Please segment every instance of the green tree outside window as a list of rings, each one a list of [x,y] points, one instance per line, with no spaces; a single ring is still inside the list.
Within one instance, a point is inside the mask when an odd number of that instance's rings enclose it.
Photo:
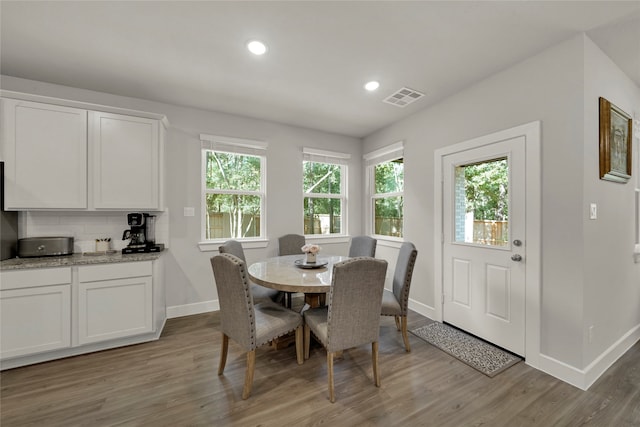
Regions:
[[[374,171],[374,191],[373,200],[374,222],[374,234],[398,237],[403,237],[403,203],[404,181],[404,167],[403,158],[401,158],[378,164],[373,167]]]
[[[261,237],[261,230],[260,226],[263,194],[261,190],[262,174],[262,158],[257,156],[213,151],[207,150],[205,160],[205,194],[206,216],[205,239],[217,239]]]
[[[343,187],[342,178],[344,171],[344,167],[340,165],[320,162],[303,161],[303,189],[304,197],[303,204],[304,226],[304,234],[308,235],[315,234],[342,234],[342,215]]]

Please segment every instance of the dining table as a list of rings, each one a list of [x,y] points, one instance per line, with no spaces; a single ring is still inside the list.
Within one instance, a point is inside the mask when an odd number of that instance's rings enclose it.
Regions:
[[[331,289],[333,265],[350,258],[346,256],[333,255],[317,256],[315,263],[306,262],[306,254],[278,256],[251,264],[248,269],[248,273],[252,281],[262,286],[281,291],[295,293],[305,293],[305,307],[315,308],[326,304],[326,295]]]

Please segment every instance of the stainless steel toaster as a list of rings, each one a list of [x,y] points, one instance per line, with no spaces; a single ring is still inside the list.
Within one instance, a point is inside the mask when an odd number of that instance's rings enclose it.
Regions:
[[[74,237],[65,237],[55,236],[53,237],[34,237],[18,239],[18,257],[31,257],[54,256],[69,255],[73,254],[74,241]]]

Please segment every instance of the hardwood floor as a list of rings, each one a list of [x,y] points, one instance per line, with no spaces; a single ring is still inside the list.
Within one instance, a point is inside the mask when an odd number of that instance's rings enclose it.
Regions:
[[[374,387],[369,345],[345,351],[343,357],[335,362],[336,404],[328,401],[326,352],[318,346],[312,346],[310,359],[300,366],[296,364],[295,346],[278,351],[266,346],[258,349],[252,397],[241,400],[246,357],[232,340],[224,376],[216,375],[221,340],[218,312],[169,320],[160,340],[153,342],[9,370],[1,373],[0,422],[1,426],[289,426],[369,426],[640,426],[640,343],[636,345],[585,392],[520,363],[491,379],[410,334],[412,353],[405,353],[401,334],[397,331],[392,317],[381,317],[380,354],[381,388]],[[421,326],[430,320],[410,312],[409,329]]]

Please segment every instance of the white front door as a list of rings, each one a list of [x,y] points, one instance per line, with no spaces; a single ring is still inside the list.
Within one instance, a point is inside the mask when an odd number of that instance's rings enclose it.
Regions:
[[[445,155],[442,159],[443,242],[442,252],[443,272],[443,320],[449,323],[519,355],[525,355],[525,280],[526,243],[525,204],[526,199],[525,176],[525,136],[519,136],[500,140],[478,147]]]

